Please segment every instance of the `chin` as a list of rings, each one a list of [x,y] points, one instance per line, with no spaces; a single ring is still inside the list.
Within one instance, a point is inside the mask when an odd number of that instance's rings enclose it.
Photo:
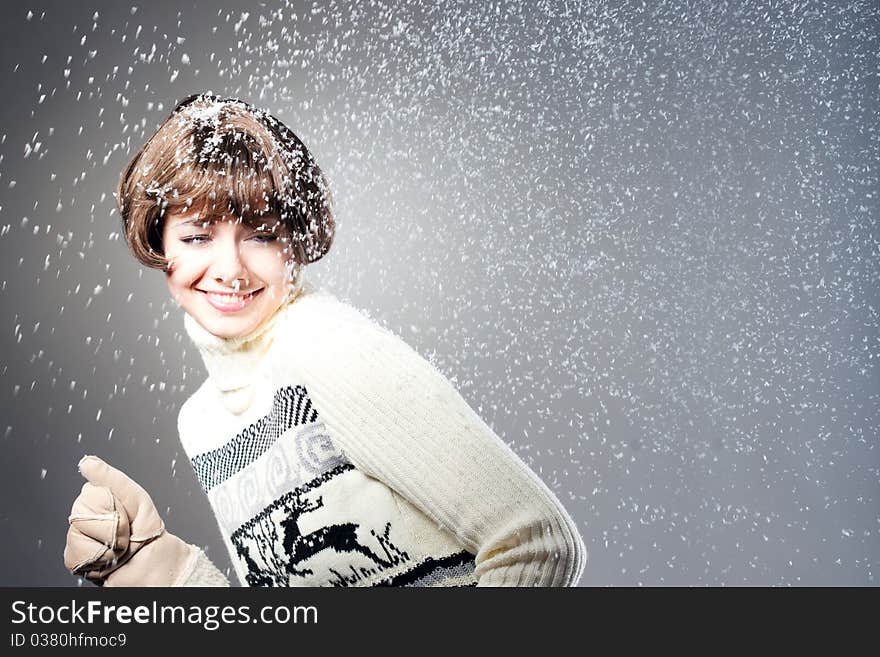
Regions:
[[[237,338],[252,332],[256,327],[255,323],[251,321],[245,322],[231,322],[228,324],[224,324],[220,323],[218,327],[218,332],[214,334],[224,338]]]
[[[201,315],[194,315],[194,317],[207,331],[216,336],[222,338],[235,338],[244,335],[252,330],[255,325],[251,318],[219,318]]]
[[[226,339],[238,337],[241,332],[236,331],[232,331],[220,329],[220,330],[213,328],[209,328],[209,332],[217,337]]]

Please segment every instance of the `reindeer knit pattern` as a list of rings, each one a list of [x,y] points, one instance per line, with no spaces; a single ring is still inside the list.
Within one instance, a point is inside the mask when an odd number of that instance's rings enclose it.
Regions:
[[[299,292],[250,335],[224,339],[207,332],[189,313],[184,316],[186,331],[199,350],[209,376],[181,408],[178,421],[181,442],[210,503],[241,586],[575,586],[585,567],[586,550],[575,524],[554,494],[469,406],[442,373],[394,334],[359,310],[305,280]],[[201,550],[191,572],[182,579],[182,586],[229,586],[229,582]]]

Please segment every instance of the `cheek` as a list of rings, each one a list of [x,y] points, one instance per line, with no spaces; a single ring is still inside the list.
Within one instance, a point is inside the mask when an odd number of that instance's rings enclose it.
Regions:
[[[166,280],[170,289],[180,291],[190,287],[199,281],[205,268],[191,258],[174,257],[169,254],[171,258],[171,268],[169,272],[166,272]]]
[[[269,253],[259,254],[258,262],[254,261],[254,270],[263,281],[270,284],[279,286],[286,283],[288,275],[287,257],[279,251],[273,251]]]
[[[182,302],[182,294],[187,288],[179,274],[175,269],[172,273],[166,273],[166,281],[169,292],[174,299],[178,302]]]

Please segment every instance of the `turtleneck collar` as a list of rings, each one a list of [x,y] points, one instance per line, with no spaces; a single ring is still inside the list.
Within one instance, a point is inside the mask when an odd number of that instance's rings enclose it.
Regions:
[[[229,338],[220,337],[211,333],[188,313],[184,312],[184,326],[187,333],[200,352],[210,379],[221,394],[226,405],[232,412],[239,413],[249,406],[254,391],[253,385],[260,363],[272,345],[276,327],[289,310],[302,296],[315,290],[314,286],[308,281],[303,281],[297,292],[291,294],[279,308],[259,326],[246,335]]]

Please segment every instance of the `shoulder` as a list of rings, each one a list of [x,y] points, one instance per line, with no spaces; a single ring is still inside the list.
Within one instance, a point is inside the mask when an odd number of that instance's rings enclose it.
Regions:
[[[363,324],[378,325],[368,312],[340,298],[331,292],[323,288],[312,287],[309,292],[293,303],[287,309],[286,318],[289,324],[299,329],[308,325],[322,331],[327,329],[340,328]]]
[[[286,314],[281,329],[285,343],[294,343],[299,351],[306,350],[307,354],[314,354],[316,349],[329,350],[334,353],[373,348],[383,345],[387,348],[392,343],[399,347],[404,344],[401,338],[382,322],[367,311],[352,304],[323,289],[318,289],[291,304]]]
[[[398,387],[405,384],[419,385],[423,391],[426,385],[447,385],[446,377],[435,364],[423,356],[392,329],[366,311],[338,298],[329,292],[307,296],[294,303],[287,315],[283,341],[285,355],[279,358],[279,364],[289,370],[303,373],[309,382],[318,377],[325,379],[341,379],[358,388],[369,386],[376,388]]]

